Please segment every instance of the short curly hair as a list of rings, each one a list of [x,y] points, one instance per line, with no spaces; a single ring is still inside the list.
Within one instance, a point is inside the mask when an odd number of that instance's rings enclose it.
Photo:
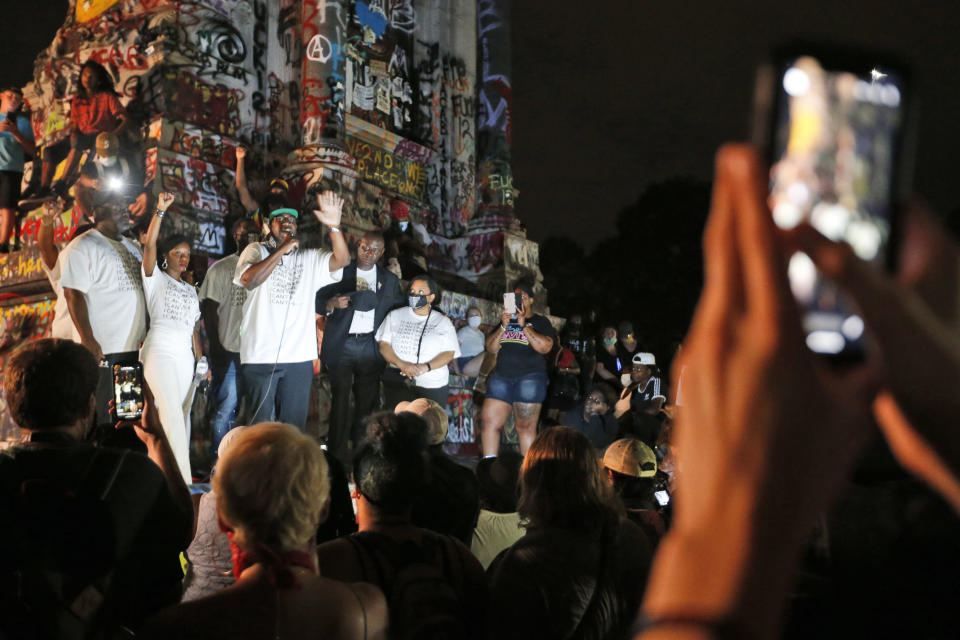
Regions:
[[[277,553],[284,553],[300,549],[315,534],[330,495],[330,485],[326,459],[321,447],[311,438],[292,425],[279,423],[261,423],[247,428],[235,438],[219,462],[213,480],[220,515],[234,528],[240,542],[247,546],[262,545]]]
[[[18,349],[8,361],[4,374],[4,386],[8,411],[14,422],[22,429],[33,431],[72,425],[78,420],[90,417],[91,399],[95,393],[98,381],[98,364],[89,350],[72,341],[59,339],[42,339],[25,345]]]

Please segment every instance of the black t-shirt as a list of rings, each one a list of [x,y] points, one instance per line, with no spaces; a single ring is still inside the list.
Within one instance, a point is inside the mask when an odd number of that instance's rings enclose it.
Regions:
[[[603,365],[606,370],[610,373],[619,376],[624,367],[624,363],[620,360],[616,354],[611,354],[604,348],[601,346],[596,349],[597,361],[598,363]]]
[[[44,443],[15,446],[0,455],[0,542],[10,561],[0,575],[3,580],[10,578],[6,571],[19,571],[25,585],[53,584],[45,577],[54,574],[62,579],[63,602],[38,588],[24,592],[21,603],[33,610],[28,625],[37,629],[57,629],[65,601],[68,606],[87,585],[96,584],[106,589],[98,620],[92,628],[107,629],[118,623],[135,629],[159,608],[178,602],[182,576],[178,555],[190,539],[191,518],[177,507],[157,466],[144,455],[94,446],[51,434]],[[25,619],[5,615],[0,622],[0,637],[27,637],[23,627],[18,627]],[[107,574],[113,577],[104,585]]]
[[[661,381],[659,377],[654,376],[649,378],[643,389],[636,389],[631,398],[631,409],[638,411],[642,411],[648,408],[655,399],[659,398],[665,401],[665,396],[661,390]]]
[[[495,373],[501,376],[513,378],[535,373],[546,373],[547,367],[547,356],[539,353],[532,347],[522,330],[513,330],[509,325],[500,338],[500,348]],[[547,318],[541,315],[535,314],[526,321],[538,334],[556,340],[557,333]]]

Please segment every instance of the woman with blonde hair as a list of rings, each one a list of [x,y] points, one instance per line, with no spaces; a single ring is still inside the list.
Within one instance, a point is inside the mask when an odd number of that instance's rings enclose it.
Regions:
[[[376,587],[366,584],[345,584],[319,576],[314,538],[319,522],[327,515],[330,488],[324,455],[318,444],[289,424],[263,423],[239,433],[219,463],[214,479],[220,525],[229,537],[237,583],[213,595],[167,609],[147,625],[144,638],[226,638],[271,639],[318,638],[357,639],[386,637],[387,609],[383,595]]]

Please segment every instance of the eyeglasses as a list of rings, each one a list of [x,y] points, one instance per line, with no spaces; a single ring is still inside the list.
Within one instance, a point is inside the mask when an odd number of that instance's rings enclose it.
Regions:
[[[604,402],[603,398],[592,397],[588,397],[587,399],[587,403],[598,404],[600,404]]]

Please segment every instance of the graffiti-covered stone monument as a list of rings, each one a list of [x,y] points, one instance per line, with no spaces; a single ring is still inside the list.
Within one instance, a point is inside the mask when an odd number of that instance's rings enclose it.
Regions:
[[[508,0],[71,0],[66,20],[47,49],[36,57],[33,80],[24,91],[38,145],[52,145],[68,134],[69,104],[77,89],[81,64],[92,59],[106,67],[133,123],[132,143],[139,147],[149,192],[172,191],[176,196],[172,225],[193,238],[195,253],[213,260],[226,251],[225,224],[244,213],[234,186],[237,146],[248,147],[246,167],[254,192],[264,179],[280,176],[289,182],[291,195],[307,208],[321,189],[334,189],[346,198],[345,225],[352,239],[369,229],[390,227],[397,210],[405,211],[428,266],[445,287],[444,309],[456,318],[474,301],[481,301],[487,322],[496,322],[494,303],[509,282],[526,273],[540,281],[536,244],[527,239],[513,212],[516,198],[510,162],[511,96]],[[4,309],[5,345],[46,333],[53,307],[35,245],[39,211],[25,211],[19,227],[19,251],[0,259],[0,286],[15,295]],[[67,243],[82,222],[78,207],[63,213],[56,240]]]

